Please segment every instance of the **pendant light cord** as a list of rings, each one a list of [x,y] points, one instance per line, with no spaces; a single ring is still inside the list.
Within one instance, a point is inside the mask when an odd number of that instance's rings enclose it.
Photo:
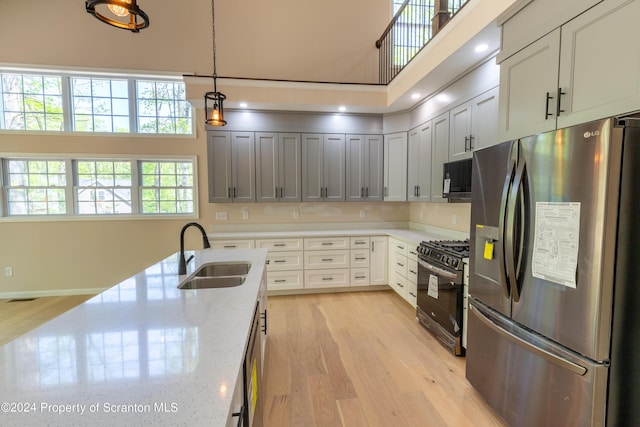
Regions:
[[[214,92],[217,92],[216,80],[217,76],[216,61],[216,53],[215,20],[215,11],[214,0],[212,0],[211,4],[212,16],[212,24],[213,46],[213,70],[214,88]]]

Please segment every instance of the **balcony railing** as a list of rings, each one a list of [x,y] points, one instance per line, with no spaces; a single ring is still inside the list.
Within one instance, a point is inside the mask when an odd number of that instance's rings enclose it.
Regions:
[[[459,9],[470,0],[405,0],[381,36],[376,42],[376,46],[379,50],[379,83],[388,84],[420,51]]]

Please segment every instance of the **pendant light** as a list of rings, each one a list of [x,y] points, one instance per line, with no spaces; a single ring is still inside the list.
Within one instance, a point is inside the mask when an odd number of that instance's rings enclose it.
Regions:
[[[149,26],[149,18],[147,14],[137,6],[137,0],[86,0],[85,5],[86,11],[98,19],[117,28],[126,29],[136,33]]]
[[[212,126],[224,126],[228,123],[224,119],[224,113],[223,102],[226,98],[226,96],[217,90],[216,52],[215,31],[215,13],[214,0],[211,1],[212,20],[213,53],[213,71],[214,91],[205,93],[205,115],[206,119],[205,123]]]

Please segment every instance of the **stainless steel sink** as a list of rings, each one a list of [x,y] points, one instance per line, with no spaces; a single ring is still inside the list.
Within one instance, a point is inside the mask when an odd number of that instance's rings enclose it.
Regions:
[[[249,263],[241,262],[227,263],[217,262],[215,263],[205,264],[198,269],[195,274],[196,277],[209,277],[232,276],[246,275],[249,271],[251,266]]]
[[[219,288],[235,287],[244,283],[246,276],[242,275],[236,276],[228,276],[206,277],[194,277],[178,287],[181,289],[196,289]]]
[[[243,284],[252,264],[244,262],[216,262],[203,265],[196,271],[191,279],[190,279],[177,287],[181,289],[197,289],[218,288],[235,287]]]

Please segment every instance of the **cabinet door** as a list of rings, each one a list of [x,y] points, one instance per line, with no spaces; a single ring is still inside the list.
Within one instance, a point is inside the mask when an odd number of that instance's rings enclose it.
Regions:
[[[419,196],[418,195],[420,164],[421,145],[420,136],[420,129],[416,128],[409,132],[408,143],[408,162],[407,185],[408,192],[407,197],[408,201],[417,201]]]
[[[431,200],[431,180],[432,158],[433,122],[429,121],[420,127],[420,145],[418,175],[418,201],[425,201],[427,202]]]
[[[323,134],[302,134],[302,162],[303,166],[302,171],[302,201],[321,201],[324,190],[322,178],[323,170]]]
[[[448,200],[443,197],[443,166],[449,159],[449,113],[447,112],[433,119],[432,148],[431,187],[431,202],[445,202]]]
[[[472,100],[470,150],[475,150],[498,144],[500,141],[498,139],[498,86],[477,97]]]
[[[366,163],[365,140],[364,135],[346,135],[346,201],[363,201],[365,198],[365,189],[366,185],[365,178]]]
[[[384,172],[383,157],[383,137],[380,135],[367,135],[365,138],[366,167],[365,172],[365,195],[367,201],[383,201],[383,176]]]
[[[288,202],[300,202],[302,192],[301,185],[301,143],[300,134],[285,133],[278,136],[279,140],[278,173],[279,201]]]
[[[208,133],[207,150],[209,186],[209,202],[231,202],[232,178],[232,162],[231,158],[232,154],[230,132],[210,131]]]
[[[560,34],[559,28],[504,61],[500,65],[499,126],[499,140],[506,141],[555,129],[556,123],[556,115]]]
[[[324,201],[345,201],[345,159],[346,155],[345,146],[345,136],[336,134],[328,134],[324,136],[323,180],[324,182]]]
[[[232,196],[234,202],[255,202],[255,153],[254,136],[253,132],[232,132],[232,167],[233,185]]]
[[[640,53],[636,44],[640,37],[640,26],[637,21],[640,16],[640,1],[616,0],[601,3],[566,24],[562,28],[559,86],[564,93],[561,97],[560,109],[565,111],[560,113],[557,119],[557,127],[561,128],[593,120],[637,110],[640,108]]]
[[[381,285],[388,284],[388,237],[384,236],[372,236],[370,240],[371,241],[370,266],[370,285]]]
[[[407,201],[407,133],[399,133],[384,136],[384,162],[385,166],[384,171],[384,201]]]
[[[470,101],[450,110],[450,124],[449,147],[449,161],[454,161],[469,158],[471,157],[470,141],[471,131],[471,118],[472,102]]]
[[[279,183],[278,178],[278,159],[279,155],[278,144],[278,135],[275,133],[256,133],[256,198],[258,202],[273,202],[277,200]]]

